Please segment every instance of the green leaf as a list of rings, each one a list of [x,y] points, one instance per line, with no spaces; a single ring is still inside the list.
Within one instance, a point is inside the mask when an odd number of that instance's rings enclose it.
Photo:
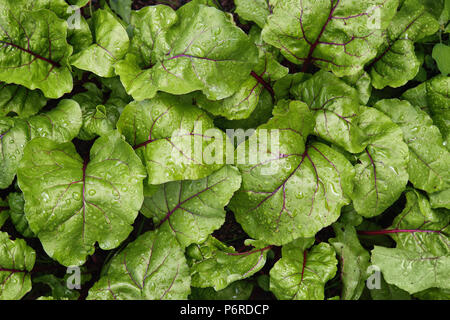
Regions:
[[[121,111],[128,103],[130,100],[112,96],[106,101],[104,101],[106,95],[93,83],[88,82],[83,85],[83,87],[88,90],[73,96],[72,99],[79,103],[83,114],[83,125],[78,136],[81,140],[91,140],[98,136],[102,136],[111,132],[116,128],[116,124],[120,116]]]
[[[123,58],[127,52],[129,45],[129,40],[127,32],[120,22],[110,13],[106,10],[99,9],[93,14],[93,19],[95,31],[95,40],[93,44],[70,58],[71,64],[80,69],[92,72],[102,77],[111,77],[115,76],[114,68],[114,64]]]
[[[348,84],[356,88],[359,93],[360,103],[364,105],[367,104],[370,98],[372,91],[371,79],[368,73],[364,71],[360,71],[360,72],[350,76],[343,77],[342,80],[343,80]]]
[[[33,283],[39,283],[47,285],[51,290],[52,298],[55,300],[77,300],[80,294],[76,291],[68,288],[67,285],[66,279],[61,279],[52,274],[47,274],[37,277],[33,278]]]
[[[271,13],[271,8],[268,0],[235,0],[236,9],[235,12],[242,18],[246,20],[255,22],[262,29],[265,25],[268,17]]]
[[[213,121],[209,118],[205,112],[193,106],[189,97],[178,97],[162,93],[153,99],[139,102],[133,102],[125,107],[116,126],[134,148],[146,166],[150,184],[162,184],[170,181],[202,179],[223,167],[226,162],[228,150],[234,150],[224,132],[214,127]]]
[[[141,211],[147,218],[152,218],[155,223],[169,233],[173,233],[183,248],[193,243],[201,244],[206,240],[209,234],[218,229],[225,221],[225,212],[224,208],[229,202],[235,191],[239,189],[241,181],[240,172],[234,167],[230,166],[226,166],[206,178],[193,181],[182,181],[170,182],[159,186],[157,190],[150,197],[146,197]]]
[[[409,293],[399,288],[394,285],[387,283],[384,279],[382,275],[380,275],[380,288],[378,289],[375,288],[370,290],[370,294],[373,300],[411,300],[411,297]]]
[[[450,190],[448,187],[448,189],[435,193],[429,195],[430,201],[432,208],[443,208],[450,209]]]
[[[450,72],[450,65],[448,57],[449,57],[450,53],[450,47],[444,44],[441,43],[434,45],[432,55],[435,60],[440,71],[443,75],[447,76]]]
[[[372,263],[380,267],[387,282],[413,294],[433,287],[449,289],[449,275],[448,270],[450,263],[450,244],[448,235],[450,230],[450,217],[448,213],[432,210],[428,201],[425,197],[416,191],[406,192],[407,204],[402,213],[394,219],[393,225],[388,229],[390,234],[397,244],[396,248],[375,247],[372,251]]]
[[[254,67],[252,72],[244,82],[239,90],[232,96],[222,100],[214,101],[208,100],[202,93],[195,96],[197,106],[207,111],[215,116],[222,116],[231,120],[248,119],[258,104],[260,97],[265,90],[268,90],[270,94],[274,94],[270,82],[278,80],[284,77],[288,74],[288,69],[280,64],[277,60],[277,55],[272,52],[273,48],[263,44],[259,28],[253,27],[250,31],[249,36],[253,39],[259,50],[259,63]]]
[[[47,99],[43,95],[41,91],[37,90],[32,91],[24,87],[18,85],[2,83],[0,86],[0,116],[6,116],[12,112],[20,117],[29,117],[34,115],[40,111],[47,103]]]
[[[0,117],[0,161],[2,169],[0,172],[0,189],[8,187],[12,182],[14,178],[26,144],[30,140],[37,137],[45,137],[58,142],[66,142],[72,140],[78,133],[82,124],[80,107],[74,100],[61,100],[57,107],[50,111],[25,119],[16,118]]]
[[[44,9],[30,12],[18,10],[15,3],[11,0],[7,0],[6,4],[0,5],[0,16],[2,32],[0,36],[0,42],[2,46],[0,50],[0,81],[22,85],[32,90],[40,89],[47,98],[59,98],[72,90],[73,80],[69,68],[68,59],[72,52],[72,47],[66,42],[67,32],[67,24],[64,20],[60,19],[51,11]]]
[[[90,289],[87,299],[92,300],[176,300],[187,299],[190,292],[190,280],[189,271],[183,251],[173,236],[165,232],[151,231],[142,235],[113,258],[105,275]]]
[[[450,77],[441,76],[437,76],[431,80],[426,83],[427,89],[427,99],[430,110],[434,123],[440,130],[442,134],[446,148],[450,151],[450,96],[449,92],[450,88]]]
[[[12,222],[16,230],[26,238],[36,237],[29,227],[29,225],[24,212],[24,206],[25,202],[22,193],[10,193],[7,198],[9,207],[10,208],[9,213]]]
[[[421,4],[419,0],[406,0],[392,21],[387,31],[386,39],[378,51],[376,58],[372,61],[368,67],[373,86],[377,89],[382,89],[387,86],[398,87],[405,85],[408,81],[413,79],[419,71],[421,63],[417,57],[415,52],[414,43],[419,40],[428,35],[434,34],[439,28],[439,24],[430,12],[427,7]]]
[[[35,251],[27,245],[23,239],[10,240],[8,234],[4,232],[0,232],[0,283],[2,284],[0,287],[0,300],[20,300],[27,292],[31,290],[31,278],[30,273],[34,266],[36,255]]]
[[[338,219],[341,207],[350,201],[348,197],[353,187],[354,170],[349,161],[341,154],[321,143],[314,143],[305,148],[305,140],[311,132],[314,121],[306,105],[297,101],[280,103],[274,111],[274,116],[267,124],[260,126],[252,137],[237,148],[238,166],[242,175],[242,186],[232,199],[230,207],[235,214],[237,220],[251,237],[278,245],[285,244],[299,237],[310,237],[326,226],[330,225]]]
[[[356,175],[354,183],[355,185],[352,196],[354,209],[361,215],[368,218],[373,217],[382,213],[388,208],[398,199],[405,188],[408,181],[408,174],[407,169],[409,158],[409,152],[408,147],[403,141],[403,134],[401,129],[387,116],[381,112],[373,108],[367,108],[360,116],[360,126],[370,138],[369,144],[366,149],[362,153],[358,155],[359,163],[355,165]]]
[[[231,129],[237,130],[241,129],[246,130],[250,129],[254,129],[261,125],[265,123],[272,117],[273,106],[273,99],[268,91],[263,91],[259,98],[258,103],[253,111],[247,119],[235,120],[229,120],[225,118],[220,117],[214,119],[215,125],[224,131]]]
[[[218,100],[226,98],[238,91],[241,85],[245,81],[257,62],[258,54],[256,47],[245,33],[234,24],[230,16],[215,8],[194,3],[190,3],[178,9],[176,13],[168,7],[162,6],[153,6],[142,9],[132,15],[132,23],[135,32],[130,50],[125,59],[116,64],[115,69],[128,92],[137,100],[153,98],[158,90],[179,95],[201,90],[209,100]]]
[[[197,288],[193,287],[190,297],[191,300],[242,300],[248,300],[252,294],[253,288],[253,283],[243,280],[234,282],[224,289],[217,291],[213,288]]]
[[[282,257],[270,271],[270,289],[279,300],[324,300],[324,287],[327,281],[331,280],[336,274],[338,262],[336,258],[334,249],[328,243],[321,243],[307,251],[297,247],[288,245],[282,247]]]
[[[43,138],[36,138],[27,144],[18,172],[19,185],[24,194],[26,217],[32,230],[40,240],[45,250],[49,256],[66,266],[83,264],[88,256],[94,252],[94,246],[97,241],[101,249],[108,250],[116,248],[131,232],[133,223],[143,202],[143,190],[142,181],[145,177],[145,172],[139,159],[128,144],[120,136],[117,131],[96,140],[90,152],[90,159],[81,159],[72,143],[59,143]]]
[[[338,223],[334,223],[333,228],[337,238],[331,238],[329,241],[336,251],[340,259],[340,270],[342,285],[342,289],[341,300],[358,300],[363,292],[365,285],[365,281],[368,277],[367,270],[370,264],[370,254],[361,246],[354,227],[350,225],[345,225]]]
[[[130,23],[131,12],[132,0],[111,0],[110,3],[111,9],[119,15],[126,23]]]
[[[441,135],[438,128],[434,126],[431,118],[423,111],[407,102],[396,99],[378,101],[374,107],[385,113],[402,129],[404,142],[409,146],[409,160],[408,168],[409,180],[413,183],[415,187],[430,193],[441,191],[450,188],[450,154],[444,146]]]
[[[9,207],[8,203],[0,198],[0,228],[2,227],[5,222],[9,217]]]
[[[269,16],[268,21],[263,30],[263,37],[266,42],[280,49],[283,55],[291,62],[303,65],[303,71],[307,71],[311,63],[325,70],[330,70],[339,77],[354,74],[360,71],[366,63],[375,57],[378,48],[383,42],[382,33],[387,27],[395,13],[398,4],[397,0],[344,1],[312,0],[299,0],[273,1],[273,14]]]
[[[359,126],[359,117],[362,111],[359,94],[357,90],[335,76],[331,73],[323,71],[319,71],[310,79],[304,82],[300,83],[298,87],[293,89],[293,93],[300,100],[305,102],[314,113],[316,121],[315,129],[315,134],[322,138],[339,146],[352,153],[358,153],[364,150],[367,145],[368,141],[367,137]]]
[[[187,248],[188,259],[190,259],[192,283],[192,286],[202,288],[212,287],[217,291],[224,289],[234,282],[240,280],[247,278],[258,272],[265,265],[267,252],[271,248],[261,241],[247,240],[245,244],[248,246],[254,246],[253,250],[240,253],[236,252],[233,248],[227,246],[216,239],[210,236],[206,242],[200,245],[194,244]]]

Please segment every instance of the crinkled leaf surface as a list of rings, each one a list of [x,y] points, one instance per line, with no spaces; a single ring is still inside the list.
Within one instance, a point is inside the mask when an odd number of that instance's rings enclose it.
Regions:
[[[373,0],[363,1],[341,0],[288,0],[284,1],[270,1],[273,6],[273,14],[269,16],[268,21],[263,30],[263,37],[266,42],[280,49],[284,56],[289,60],[297,64],[302,64],[305,72],[312,63],[322,68],[331,71],[338,76],[344,76],[354,74],[361,70],[365,64],[375,57],[378,48],[383,42],[382,33],[387,27],[395,13],[398,4],[398,0]]]
[[[192,105],[188,96],[183,98],[161,93],[153,99],[139,102],[133,102],[124,108],[116,127],[126,138],[140,156],[146,166],[150,184],[160,184],[171,181],[186,180],[195,180],[203,178],[220,169],[226,162],[227,150],[234,150],[224,132],[214,127],[213,122],[205,112]]]
[[[18,172],[19,185],[24,194],[26,217],[32,230],[41,241],[45,250],[49,256],[66,266],[83,264],[87,256],[93,253],[96,241],[103,250],[115,249],[131,232],[133,223],[143,202],[143,188],[142,181],[145,177],[145,171],[139,159],[128,144],[120,136],[117,131],[97,139],[90,152],[90,159],[81,159],[72,143],[59,143],[43,138],[34,139],[27,144]]]
[[[39,89],[49,98],[58,98],[72,90],[73,80],[68,65],[68,59],[72,52],[72,48],[67,42],[67,25],[65,21],[59,18],[51,11],[44,9],[33,11],[23,11],[16,7],[13,0],[9,0],[4,4],[0,5],[0,24],[2,30],[0,34],[0,81],[22,85],[32,90]]]
[[[295,101],[279,104],[274,111],[274,117],[266,124],[259,127],[251,138],[237,148],[236,155],[245,155],[245,160],[237,163],[242,175],[242,187],[235,195],[230,204],[237,220],[251,237],[278,245],[285,244],[299,237],[309,237],[337,220],[342,206],[349,203],[349,195],[353,187],[352,181],[354,176],[353,166],[342,154],[321,143],[314,143],[305,148],[305,141],[314,123],[312,115],[304,103]],[[251,145],[258,146],[258,157],[256,157]],[[278,141],[273,138],[278,132]]]
[[[325,283],[333,278],[337,270],[337,261],[334,250],[328,243],[321,243],[308,250],[294,246],[288,245],[282,247],[282,257],[270,271],[270,289],[279,300],[324,300],[324,289]]]
[[[211,100],[225,99],[235,93],[246,79],[258,61],[258,53],[256,47],[245,33],[235,26],[230,16],[215,8],[193,3],[188,3],[175,12],[169,8],[162,6],[154,6],[149,9],[145,8],[132,16],[132,23],[135,27],[135,35],[132,41],[132,48],[123,61],[117,63],[115,69],[128,92],[137,100],[153,98],[158,90],[174,94],[184,94],[200,90]]]
[[[192,286],[202,288],[213,287],[217,291],[224,289],[233,282],[247,278],[259,271],[265,265],[267,252],[271,248],[261,241],[247,240],[245,244],[253,246],[253,250],[240,253],[235,251],[234,247],[229,247],[216,239],[210,236],[206,242],[200,245],[194,244],[187,248],[187,252],[191,268]]]
[[[35,251],[27,245],[25,241],[21,239],[11,240],[6,232],[0,232],[0,300],[20,300],[27,292],[31,290],[31,279],[30,272],[34,266],[36,255]]]
[[[355,167],[356,172],[355,185],[352,197],[354,209],[361,215],[365,217],[372,217],[380,214],[394,203],[398,199],[405,188],[408,181],[408,174],[407,169],[409,158],[409,152],[408,147],[403,141],[403,134],[401,129],[386,115],[374,108],[368,108],[361,114],[360,125],[366,133],[370,137],[369,144],[366,148],[358,157],[358,163]]]
[[[367,136],[359,126],[359,117],[362,111],[360,104],[360,99],[358,91],[341,80],[329,72],[319,71],[310,79],[304,82],[300,83],[298,87],[293,89],[293,92],[298,99],[307,103],[310,109],[315,115],[315,133],[322,138],[344,148],[346,150],[353,153],[359,153],[364,149],[368,142]]]
[[[221,116],[231,120],[244,119],[248,119],[258,104],[261,95],[266,89],[272,95],[274,95],[270,82],[278,80],[284,77],[288,74],[288,69],[280,64],[277,60],[278,53],[274,52],[273,48],[263,43],[261,36],[261,32],[259,28],[253,27],[248,34],[258,47],[259,53],[259,61],[241,87],[236,93],[226,99],[215,101],[208,100],[204,95],[199,94],[195,97],[197,106],[207,111],[215,116]]]
[[[439,29],[439,24],[429,12],[427,7],[421,4],[419,0],[406,0],[392,21],[387,31],[386,38],[382,45],[379,49],[376,58],[372,61],[368,67],[369,72],[372,79],[372,83],[375,88],[381,89],[387,86],[396,87],[402,86],[415,77],[419,70],[421,64],[415,53],[414,43],[424,37],[435,33]]]
[[[0,85],[0,116],[6,116],[11,113],[15,114],[21,117],[29,117],[34,115],[40,111],[46,104],[47,100],[43,95],[41,91],[37,90],[30,90],[24,87],[18,85],[2,83]]]
[[[95,40],[93,44],[71,57],[71,64],[80,69],[90,71],[102,77],[113,77],[115,74],[113,64],[124,57],[127,52],[129,45],[129,40],[127,32],[120,22],[108,10],[96,10],[93,17],[94,23]]]
[[[407,199],[407,204],[404,210],[394,221],[389,232],[397,244],[396,248],[388,248],[376,246],[372,251],[372,263],[380,267],[387,282],[395,285],[411,294],[435,287],[446,289],[450,288],[450,275],[448,271],[450,267],[450,241],[449,237],[450,225],[450,217],[447,212],[432,210],[427,199],[417,191],[408,191],[406,195]]]
[[[105,102],[105,96],[97,86],[93,83],[84,83],[84,87],[88,91],[77,94],[71,98],[79,103],[82,111],[83,125],[78,136],[81,140],[91,140],[98,136],[102,136],[111,132],[116,128],[116,124],[124,107],[128,104],[129,100],[124,97],[116,97],[112,96]]]
[[[409,159],[408,168],[409,180],[413,183],[416,188],[432,193],[444,190],[450,188],[450,154],[444,146],[441,135],[438,128],[434,126],[431,118],[423,111],[407,102],[396,99],[378,101],[374,107],[388,115],[402,130],[404,142],[409,146]]]
[[[239,189],[241,182],[240,174],[237,168],[227,165],[218,171],[203,179],[191,181],[190,180],[170,182],[159,186],[157,191],[150,196],[145,198],[143,207],[140,211],[147,217],[152,218],[155,223],[168,232],[173,234],[184,248],[193,243],[201,244],[206,240],[209,234],[218,229],[225,221],[225,212],[224,208],[229,202],[235,191]]]
[[[74,100],[62,100],[57,107],[50,111],[25,119],[4,117],[0,117],[0,161],[2,169],[0,172],[0,188],[7,188],[13,181],[26,144],[30,140],[37,137],[45,137],[58,142],[64,142],[71,141],[78,133],[82,124],[80,107]]]
[[[89,291],[88,299],[95,300],[176,300],[187,299],[190,292],[190,281],[189,270],[183,250],[173,236],[167,232],[151,231],[142,235],[113,258],[106,273]]]
[[[339,223],[335,223],[333,227],[336,237],[329,240],[330,244],[334,247],[339,257],[340,265],[340,274],[343,287],[342,286],[341,300],[359,300],[365,286],[365,281],[367,277],[367,270],[370,264],[370,254],[361,246],[354,227],[350,225],[346,225]]]

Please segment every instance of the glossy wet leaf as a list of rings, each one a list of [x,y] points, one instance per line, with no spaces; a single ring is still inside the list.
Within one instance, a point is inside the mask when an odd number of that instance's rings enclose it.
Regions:
[[[10,114],[17,115],[21,117],[27,117],[32,116],[39,112],[43,108],[47,102],[47,100],[43,95],[41,91],[37,90],[33,90],[33,91],[19,85],[2,83],[0,86],[0,116],[6,116]]]
[[[403,134],[401,129],[387,116],[381,112],[373,108],[367,108],[361,115],[360,126],[370,138],[369,143],[365,150],[358,157],[358,162],[355,166],[356,173],[355,182],[355,186],[352,197],[354,209],[361,215],[365,217],[372,217],[380,214],[394,203],[398,199],[405,188],[408,181],[408,174],[407,170],[409,158],[409,150],[407,145],[403,141]]]
[[[190,292],[190,276],[183,250],[172,235],[166,232],[152,231],[142,235],[136,240],[129,244],[126,248],[113,258],[106,273],[89,291],[88,300],[178,300],[187,299]]]
[[[448,270],[450,263],[450,244],[449,233],[450,218],[447,212],[432,209],[427,199],[417,191],[408,191],[406,195],[407,199],[407,205],[401,214],[397,216],[389,230],[392,230],[390,234],[397,244],[396,248],[375,247],[372,251],[372,262],[380,267],[387,282],[395,285],[411,294],[435,287],[449,289],[449,275]]]
[[[282,247],[282,257],[270,271],[270,289],[279,300],[323,300],[325,296],[324,289],[326,282],[332,279],[336,273],[338,260],[336,259],[334,250],[328,243],[321,243],[308,250],[288,245]]]
[[[174,235],[184,248],[193,243],[201,244],[206,240],[209,234],[218,229],[225,221],[225,212],[224,208],[228,203],[236,190],[240,187],[241,181],[240,172],[234,167],[230,166],[226,166],[218,171],[203,179],[171,182],[159,186],[157,190],[150,197],[146,197],[141,212],[149,218],[153,218],[153,222],[161,228]]]
[[[27,245],[25,241],[21,239],[11,240],[8,234],[4,232],[0,232],[0,300],[20,300],[29,290],[30,292],[32,286],[30,273],[34,266],[36,255],[35,251]]]
[[[135,35],[132,41],[131,48],[125,59],[118,63],[115,68],[129,94],[137,100],[153,98],[158,90],[178,95],[200,90],[211,100],[217,100],[227,98],[236,92],[247,78],[257,62],[258,55],[256,47],[244,32],[235,26],[228,15],[215,8],[195,3],[188,3],[175,12],[167,6],[154,6],[140,10],[132,15],[132,23],[135,27]]]
[[[242,175],[242,185],[233,198],[229,206],[235,214],[237,220],[251,237],[278,245],[285,244],[299,237],[310,237],[326,226],[330,225],[338,219],[341,207],[349,203],[349,195],[353,187],[354,170],[349,161],[341,154],[321,143],[313,143],[305,147],[305,140],[312,131],[314,120],[306,105],[297,101],[280,103],[274,111],[274,117],[266,124],[259,127],[251,138],[237,148],[237,162]],[[254,148],[258,147],[258,153]]]
[[[441,135],[438,128],[434,126],[431,118],[423,111],[405,101],[395,99],[379,101],[374,107],[388,115],[402,130],[404,142],[409,146],[409,159],[408,168],[409,180],[413,183],[416,188],[432,193],[444,190],[450,188],[450,154],[444,146]]]
[[[58,143],[45,138],[37,138],[27,144],[18,172],[19,185],[24,194],[25,202],[25,213],[31,229],[38,237],[48,255],[62,264],[67,266],[83,264],[88,256],[94,252],[94,246],[97,241],[101,249],[108,250],[116,248],[131,232],[133,223],[143,202],[143,190],[142,181],[145,177],[145,171],[139,159],[128,144],[120,136],[117,131],[96,140],[90,152],[90,159],[81,159],[72,143]]]
[[[340,272],[342,284],[341,300],[358,300],[362,293],[366,284],[365,280],[368,278],[367,270],[370,264],[370,256],[367,250],[362,247],[357,236],[354,226],[337,223],[332,226],[337,237],[329,240],[330,244],[334,247],[339,257],[340,265]]]
[[[10,207],[9,214],[12,222],[15,228],[20,234],[26,238],[35,237],[34,234],[29,227],[29,225],[25,215],[24,208],[25,202],[23,196],[23,194],[19,193],[10,193],[7,197],[9,209]]]
[[[233,148],[229,143],[225,133],[214,127],[213,122],[205,112],[192,105],[192,101],[187,97],[180,98],[166,94],[159,94],[155,99],[138,102],[133,102],[124,108],[117,125],[118,129],[126,138],[141,158],[147,169],[150,184],[160,184],[172,181],[201,179],[220,169],[227,161],[227,150],[232,152]]]
[[[24,119],[18,118],[0,117],[0,161],[2,168],[0,172],[0,188],[6,188],[12,183],[17,171],[18,166],[23,154],[23,150],[28,141],[37,137],[45,137],[58,142],[65,142],[70,141],[77,136],[82,124],[80,107],[74,100],[62,100],[57,107],[47,112]]]
[[[290,61],[297,64],[302,64],[305,72],[312,65],[331,71],[339,77],[354,74],[361,70],[365,64],[375,57],[378,48],[384,41],[382,33],[388,26],[397,9],[398,1],[394,0],[378,0],[362,1],[340,0],[335,1],[321,0],[289,0],[285,1],[269,1],[273,6],[273,14],[269,16],[268,21],[263,30],[263,37],[266,42],[280,49],[283,55]]]
[[[51,11],[44,9],[33,11],[26,11],[18,10],[13,0],[8,0],[0,6],[1,31],[0,38],[0,80],[25,86],[30,90],[40,89],[47,98],[58,98],[72,90],[73,82],[68,63],[68,59],[73,49],[67,42],[67,23]]]
[[[341,80],[329,72],[319,71],[310,79],[302,83],[292,90],[296,97],[307,104],[315,116],[316,125],[314,130],[317,135],[324,139],[344,148],[346,150],[353,153],[359,153],[364,149],[368,142],[368,138],[359,125],[362,109],[360,106],[360,97],[358,91]]]
[[[387,86],[396,87],[402,86],[414,78],[419,71],[421,63],[416,55],[415,50],[414,43],[424,37],[435,33],[439,29],[439,24],[430,12],[428,7],[423,5],[420,0],[405,0],[400,9],[393,19],[387,31],[385,40],[379,49],[376,57],[368,66],[373,86],[377,89],[381,89]]]
[[[233,282],[247,278],[259,271],[265,265],[268,247],[264,242],[249,240],[246,241],[246,245],[255,248],[241,253],[210,236],[207,241],[200,245],[191,245],[187,250],[188,260],[190,263],[190,269],[192,280],[192,286],[202,288],[212,287],[217,291],[222,290],[229,286]]]
[[[129,45],[129,39],[126,30],[121,24],[111,13],[106,10],[96,10],[93,17],[95,39],[93,44],[71,57],[71,64],[80,69],[92,72],[102,77],[113,77],[115,74],[113,65],[124,57],[127,52]]]

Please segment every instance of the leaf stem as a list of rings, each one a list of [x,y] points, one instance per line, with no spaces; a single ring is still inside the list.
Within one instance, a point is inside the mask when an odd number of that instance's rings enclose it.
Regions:
[[[248,255],[259,252],[263,252],[268,250],[272,248],[274,246],[270,245],[264,248],[251,251],[244,252],[230,253],[225,253],[228,255],[233,256],[237,256]]]
[[[269,83],[265,81],[262,77],[255,72],[253,71],[251,71],[251,76],[255,78],[257,82],[261,84],[271,95],[273,101],[275,101],[275,93],[273,89]]]

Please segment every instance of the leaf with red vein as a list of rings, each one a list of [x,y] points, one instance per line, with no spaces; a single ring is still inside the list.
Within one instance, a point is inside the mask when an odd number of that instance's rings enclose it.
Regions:
[[[360,99],[358,91],[331,73],[323,71],[319,71],[313,75],[311,79],[301,83],[292,89],[293,94],[300,100],[305,102],[315,114],[316,122],[315,133],[322,138],[339,146],[352,153],[358,153],[364,150],[368,142],[368,138],[359,125],[359,115],[361,114]]]
[[[10,240],[8,234],[4,232],[0,232],[0,300],[20,300],[27,292],[31,290],[31,279],[30,272],[34,266],[36,255],[35,251],[30,247],[26,243],[23,239]]]
[[[332,279],[336,273],[337,269],[337,262],[334,249],[327,243],[321,243],[308,250],[298,247],[294,243],[282,247],[282,257],[270,271],[270,288],[277,298],[281,300],[323,300],[325,296],[324,289],[326,282]]]
[[[398,4],[398,0],[377,0],[363,1],[341,0],[287,0],[273,2],[273,11],[263,29],[263,37],[266,42],[280,49],[284,56],[289,60],[294,63],[303,65],[302,72],[307,72],[312,65],[331,71],[339,77],[354,74],[361,70],[365,64],[375,57],[378,48],[383,42],[382,32],[387,28],[396,11]]]
[[[131,232],[133,223],[143,202],[143,187],[142,182],[145,177],[145,171],[139,159],[128,144],[115,131],[96,140],[90,152],[90,159],[81,159],[72,143],[60,144],[44,138],[36,138],[27,144],[18,172],[18,180],[26,200],[25,211],[30,227],[40,240],[49,256],[66,266],[83,264],[88,256],[94,252],[94,246],[97,241],[103,250],[115,249]]]
[[[234,196],[229,206],[235,214],[237,220],[251,237],[276,245],[285,244],[299,237],[311,237],[321,229],[335,222],[339,216],[341,207],[350,201],[349,196],[352,190],[354,173],[353,167],[343,155],[320,143],[314,143],[305,148],[305,141],[311,132],[314,121],[306,105],[297,101],[280,105],[274,110],[274,117],[266,124],[257,129],[253,139],[257,141],[264,139],[271,140],[264,137],[262,129],[279,129],[279,150],[270,150],[274,147],[269,144],[262,150],[260,155],[265,154],[266,158],[260,158],[252,165],[248,143],[241,144],[237,149],[237,153],[246,154],[246,164],[239,164],[238,167],[242,174],[242,187]]]
[[[223,167],[229,157],[227,151],[231,151],[231,156],[234,149],[225,133],[214,127],[212,119],[203,111],[192,105],[192,101],[189,96],[178,97],[163,93],[159,93],[154,99],[140,102],[133,102],[124,108],[117,125],[118,129],[132,145],[146,166],[149,177],[149,183],[155,185],[173,181],[202,179]]]
[[[179,95],[201,90],[209,100],[221,100],[233,95],[247,78],[258,61],[258,53],[255,45],[244,32],[235,25],[225,13],[215,8],[202,5],[194,1],[186,4],[175,12],[170,8],[162,6],[155,6],[143,9],[132,15],[132,24],[136,26],[137,36],[132,44],[132,51],[121,61],[116,64],[115,69],[128,92],[137,100],[152,99],[158,91]]]
[[[409,158],[409,152],[408,147],[403,141],[403,134],[401,129],[386,115],[374,108],[367,108],[362,113],[360,117],[360,126],[370,138],[368,147],[358,156],[359,162],[355,167],[356,171],[355,188],[352,197],[355,210],[361,215],[365,217],[372,217],[380,214],[394,203],[398,199],[405,188],[408,181],[408,174],[407,169]]]
[[[90,290],[87,299],[92,300],[180,300],[187,299],[190,289],[190,275],[183,249],[169,232],[152,231],[141,235],[138,239],[131,243],[121,252],[112,259],[107,271]]]
[[[68,68],[68,58],[72,52],[72,48],[67,42],[67,24],[64,20],[60,19],[51,11],[44,9],[28,12],[24,16],[17,7],[18,3],[8,0],[7,6],[14,6],[11,10],[1,10],[0,39],[0,81],[22,85],[32,90],[39,88],[47,98],[60,98],[63,94],[71,91],[73,84],[72,75]]]
[[[187,249],[189,261],[191,265],[192,286],[201,288],[212,287],[217,291],[225,288],[232,282],[250,277],[260,270],[265,265],[267,253],[271,246],[267,246],[267,244],[261,241],[247,240],[245,246],[253,246],[255,249],[239,253],[232,247],[227,246],[215,238],[210,236],[207,241],[200,245],[192,245]],[[200,257],[197,253],[200,252]]]
[[[199,244],[205,241],[210,233],[218,229],[225,222],[225,212],[224,208],[228,203],[236,190],[240,187],[241,180],[239,171],[234,167],[227,165],[218,171],[207,177],[199,180],[195,180],[171,182],[158,186],[158,189],[150,196],[145,198],[141,212],[149,218],[153,218],[158,227],[174,234],[180,244],[185,247],[193,243]]]

